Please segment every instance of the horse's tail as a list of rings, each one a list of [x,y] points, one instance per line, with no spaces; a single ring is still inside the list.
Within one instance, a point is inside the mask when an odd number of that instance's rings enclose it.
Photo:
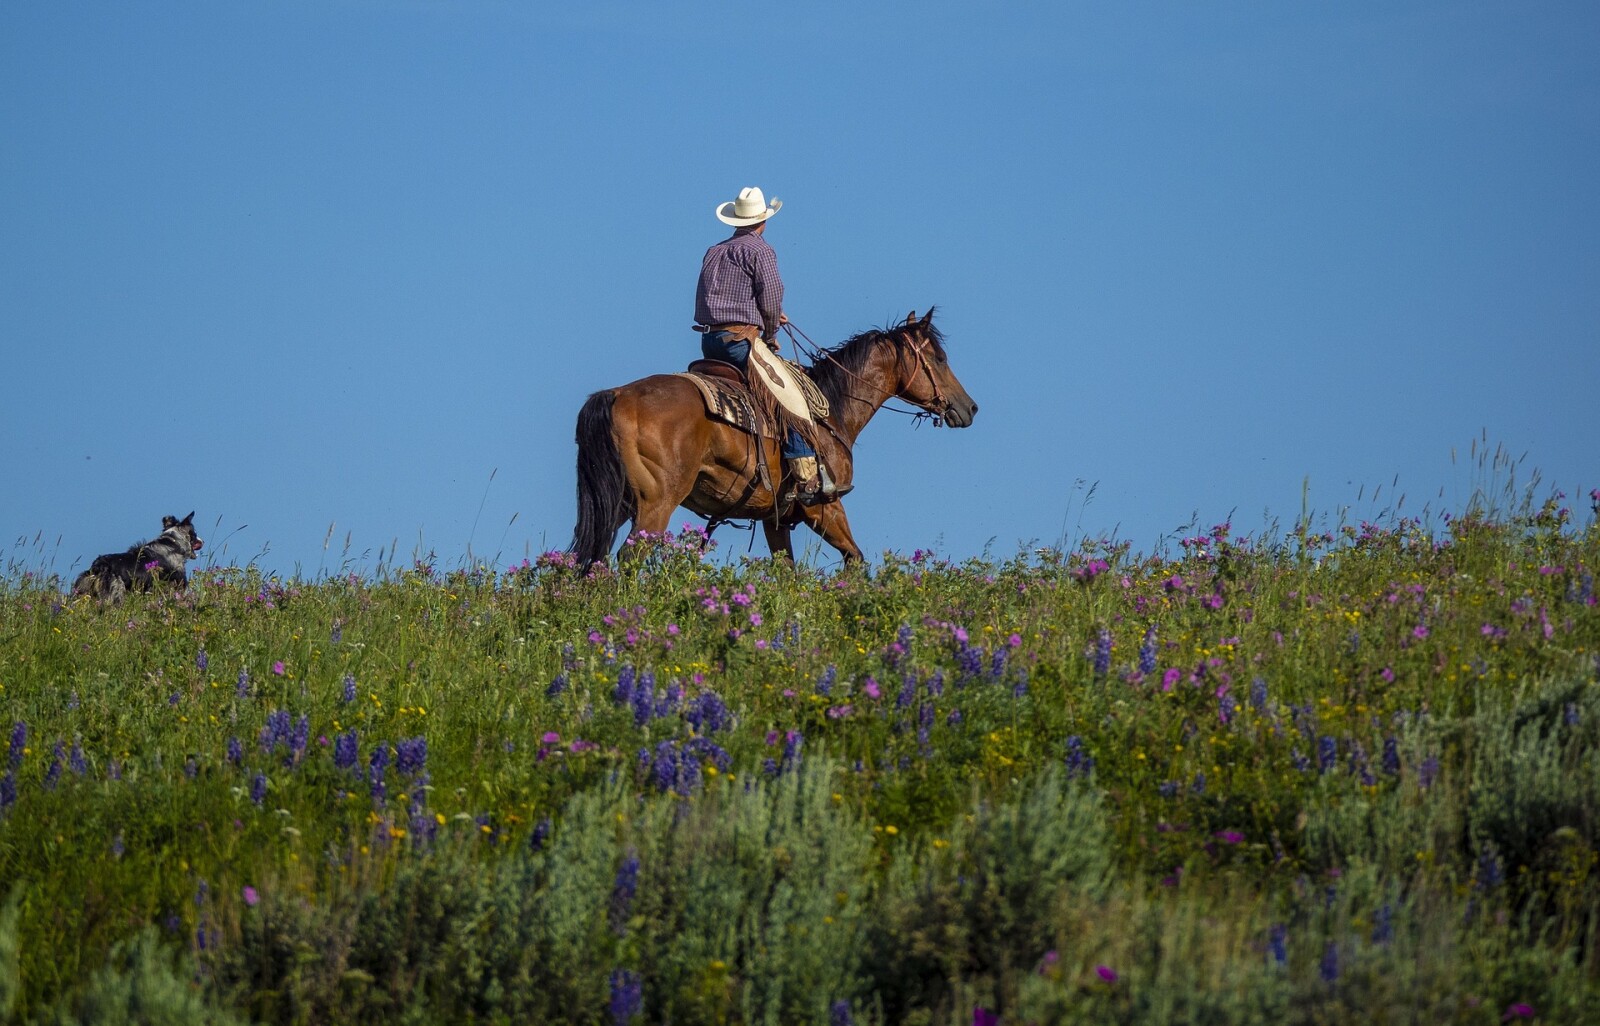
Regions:
[[[577,458],[577,498],[578,516],[571,548],[579,563],[584,567],[608,557],[617,532],[635,513],[633,496],[613,433],[614,390],[604,390],[591,395],[580,411],[576,426]]]

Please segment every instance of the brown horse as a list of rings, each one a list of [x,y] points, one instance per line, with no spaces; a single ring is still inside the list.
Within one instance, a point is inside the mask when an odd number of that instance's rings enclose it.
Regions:
[[[849,561],[862,559],[841,504],[835,501],[809,507],[784,499],[779,445],[708,418],[703,398],[693,382],[677,375],[655,375],[592,394],[577,419],[578,520],[571,549],[583,566],[607,558],[620,527],[631,517],[634,532],[664,533],[678,505],[712,520],[760,520],[773,555],[791,556],[790,531],[805,522]],[[822,353],[807,372],[828,400],[830,414],[818,434],[818,450],[841,489],[849,485],[852,474],[850,447],[884,402],[897,396],[955,428],[970,426],[978,408],[948,365],[942,335],[932,326],[932,308],[922,319],[913,314],[893,329],[868,331]],[[758,460],[766,462],[765,474],[758,472]]]

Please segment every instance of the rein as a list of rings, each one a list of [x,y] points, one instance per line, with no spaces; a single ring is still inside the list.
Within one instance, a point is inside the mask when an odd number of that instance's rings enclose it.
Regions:
[[[826,349],[819,346],[791,322],[782,325],[796,349],[810,358],[814,364],[824,359],[834,363],[845,376],[864,385],[869,383],[839,361]],[[947,406],[937,382],[923,352],[927,339],[915,344],[904,339],[896,339],[909,346],[917,361],[920,370],[927,374],[933,394],[933,401],[941,410]],[[910,416],[915,420],[932,419],[936,427],[942,424],[941,414],[922,409],[902,409],[888,404],[890,398],[901,398],[896,394],[892,394],[875,408],[898,414]],[[872,402],[865,397],[846,392],[846,397],[861,402]],[[903,358],[897,351],[897,359]]]

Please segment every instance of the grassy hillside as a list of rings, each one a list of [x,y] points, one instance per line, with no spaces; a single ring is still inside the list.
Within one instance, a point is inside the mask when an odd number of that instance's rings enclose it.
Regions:
[[[62,596],[60,582],[13,572],[0,592],[0,1021],[900,1023],[1147,1022],[1583,1022],[1600,1001],[1600,528],[1577,529],[1555,499],[1517,514],[1464,516],[1430,532],[1411,520],[1255,542],[1219,526],[1164,560],[1101,544],[954,565],[928,553],[889,557],[871,573],[705,564],[696,533],[659,540],[625,570],[581,576],[557,554],[509,571],[415,569],[378,579],[274,580],[243,570],[210,571],[188,588],[104,608]]]

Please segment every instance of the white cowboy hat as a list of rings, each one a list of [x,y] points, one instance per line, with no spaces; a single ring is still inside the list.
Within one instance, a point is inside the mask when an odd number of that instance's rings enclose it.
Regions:
[[[761,189],[756,187],[748,187],[741,190],[736,200],[720,204],[716,209],[716,215],[722,222],[734,226],[748,226],[762,222],[777,212],[782,207],[782,201],[774,198],[769,206],[766,201]]]

